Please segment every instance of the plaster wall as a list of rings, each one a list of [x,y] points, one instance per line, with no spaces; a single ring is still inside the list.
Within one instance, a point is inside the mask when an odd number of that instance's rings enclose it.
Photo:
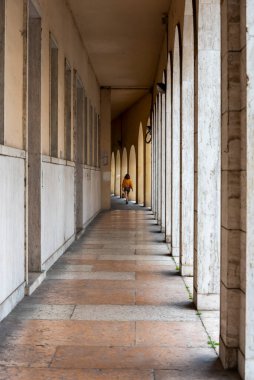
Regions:
[[[41,195],[42,211],[42,229],[41,233],[42,237],[42,263],[44,264],[46,260],[74,234],[74,168],[75,167],[44,162],[42,164],[42,191]]]
[[[0,269],[0,277],[1,281],[0,292],[0,320],[10,311],[11,305],[2,309],[3,304],[7,297],[18,289],[24,282],[25,278],[25,274],[24,270],[25,266],[24,237],[24,161],[25,153],[13,150],[11,153],[18,156],[10,156],[10,150],[7,155],[2,155],[0,151],[0,200],[0,239],[1,243],[0,252],[0,258],[1,262]]]
[[[83,224],[85,227],[98,211],[101,209],[101,175],[100,170],[96,169],[92,169],[84,166],[83,171]]]
[[[23,108],[23,38],[22,34],[23,26],[23,2],[19,0],[13,0],[11,1],[6,1],[5,9],[6,13],[5,22],[5,63],[4,86],[4,141],[5,145],[22,149],[23,147],[23,128],[22,124]]]

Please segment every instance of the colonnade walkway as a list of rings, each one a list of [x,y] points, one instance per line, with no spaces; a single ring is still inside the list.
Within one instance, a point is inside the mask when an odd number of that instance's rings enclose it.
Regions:
[[[83,238],[73,244],[48,273],[46,280],[30,297],[26,297],[0,325],[0,379],[23,380],[142,380],[176,380],[180,379],[201,380],[240,379],[236,373],[223,371],[215,351],[207,345],[208,337],[200,319],[193,306],[183,281],[179,275],[151,211],[131,204],[125,206],[122,200],[114,201],[112,210],[101,213],[87,230]]]

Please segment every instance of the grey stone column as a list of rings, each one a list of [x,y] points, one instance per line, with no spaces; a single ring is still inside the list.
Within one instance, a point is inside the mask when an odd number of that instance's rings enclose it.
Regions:
[[[110,189],[111,185],[111,164],[110,160],[111,156],[111,90],[107,88],[103,89],[102,87],[101,92],[101,104],[100,102],[101,110],[101,135],[100,139],[101,143],[100,161],[101,167],[101,205],[102,209],[110,209],[111,205]]]
[[[238,366],[241,376],[246,380],[252,380],[254,373],[254,127],[254,29],[254,0],[246,0],[246,6],[245,1],[241,1],[241,95],[242,93],[241,102],[242,107],[241,112],[241,139],[242,164],[241,181],[241,232],[241,287],[240,338],[240,349],[238,352]]]
[[[181,145],[181,224],[180,235],[181,239],[180,250],[180,265],[181,275],[186,276],[193,276],[194,242],[194,53],[193,18],[192,0],[185,1],[185,10],[183,36],[182,75],[182,122]]]
[[[198,128],[196,138],[196,166],[197,174],[195,186],[196,200],[195,234],[194,287],[194,302],[199,310],[219,310],[220,278],[220,225],[221,159],[221,103],[220,99],[221,85],[220,7],[220,0],[199,1],[198,17],[197,54],[197,95],[196,99],[197,117],[196,123]]]
[[[155,163],[154,180],[154,187],[155,189],[154,196],[155,210],[154,208],[155,213],[155,217],[157,221],[158,215],[158,114],[158,104],[156,99],[155,110],[155,153],[155,160],[154,165]]]
[[[165,232],[166,221],[165,218],[165,209],[166,181],[166,159],[165,155],[166,145],[166,136],[165,132],[166,116],[166,99],[165,94],[162,94],[161,99],[161,224],[162,232]]]
[[[161,204],[162,198],[161,194],[162,188],[161,190],[162,178],[162,174],[161,170],[162,166],[162,160],[161,151],[162,151],[161,140],[161,94],[158,94],[157,97],[157,145],[158,149],[157,154],[157,182],[157,221],[160,226],[161,224],[161,219],[162,209]]]
[[[40,272],[42,267],[41,246],[41,198],[42,176],[41,153],[41,18],[34,18],[30,16],[28,20],[28,117],[27,134],[26,138],[27,142],[28,160],[27,177],[28,190],[27,197],[28,219],[28,266],[29,272]]]
[[[172,126],[171,119],[171,93],[172,89],[171,76],[171,66],[170,55],[168,55],[167,73],[166,108],[166,135],[165,139],[166,151],[166,196],[165,200],[166,218],[165,228],[166,242],[171,243],[171,233],[172,235],[171,226],[171,209],[172,211],[171,199],[172,185],[171,181],[172,159],[171,161],[172,151],[172,145],[171,130]]]
[[[222,212],[221,235],[221,308],[220,331],[220,357],[225,368],[235,367],[237,364],[237,355],[239,343],[240,294],[240,269],[241,247],[241,219],[240,215],[241,209],[240,189],[241,183],[241,143],[241,99],[240,76],[241,47],[240,44],[240,0],[224,0],[222,4],[221,12],[222,38],[222,147],[222,160],[221,164],[222,172],[222,203],[221,208]]]
[[[176,26],[175,33],[174,51],[173,60],[173,77],[172,82],[173,86],[172,99],[172,174],[172,240],[172,255],[178,257],[180,249],[180,98],[181,94],[180,85],[180,53],[179,40],[178,29]]]

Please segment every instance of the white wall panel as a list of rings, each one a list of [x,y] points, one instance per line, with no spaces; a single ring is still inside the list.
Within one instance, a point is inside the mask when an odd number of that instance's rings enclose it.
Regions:
[[[42,167],[42,264],[74,234],[74,167],[43,162]]]
[[[25,260],[24,245],[24,159],[5,156],[0,156],[0,279],[1,283],[0,290],[0,304],[15,290],[24,282],[24,264]]]
[[[85,168],[83,171],[83,190],[84,194],[83,207],[83,224],[85,225],[101,208],[101,171],[97,170]]]

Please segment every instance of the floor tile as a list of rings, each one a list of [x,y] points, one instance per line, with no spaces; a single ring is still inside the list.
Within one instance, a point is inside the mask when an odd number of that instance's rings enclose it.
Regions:
[[[79,320],[92,320],[135,321],[143,321],[147,320],[152,321],[186,321],[193,320],[197,322],[198,318],[193,311],[180,307],[176,309],[175,305],[172,307],[164,306],[141,306],[135,305],[131,306],[105,305],[83,305],[85,306],[78,305],[73,312],[72,319]]]
[[[42,369],[38,368],[20,368],[0,367],[0,380],[154,380],[154,371],[150,370],[115,370],[87,369],[67,369],[45,368]]]
[[[160,347],[156,346],[150,347],[92,347],[70,346],[61,346],[57,348],[56,353],[51,363],[51,367],[56,368],[91,368],[93,367],[102,369],[119,368],[157,369],[174,368],[184,369],[194,367],[204,367],[211,365],[217,358],[213,350],[208,348],[196,349],[186,349],[171,347]]]
[[[91,346],[133,346],[135,342],[135,322],[108,322],[86,321],[80,321],[70,320],[66,321],[60,320],[22,320],[18,321],[4,321],[2,330],[0,332],[1,343],[3,344],[3,342],[8,345],[28,345],[40,346],[42,342],[44,346],[72,345]],[[5,334],[1,333],[4,329]]]

